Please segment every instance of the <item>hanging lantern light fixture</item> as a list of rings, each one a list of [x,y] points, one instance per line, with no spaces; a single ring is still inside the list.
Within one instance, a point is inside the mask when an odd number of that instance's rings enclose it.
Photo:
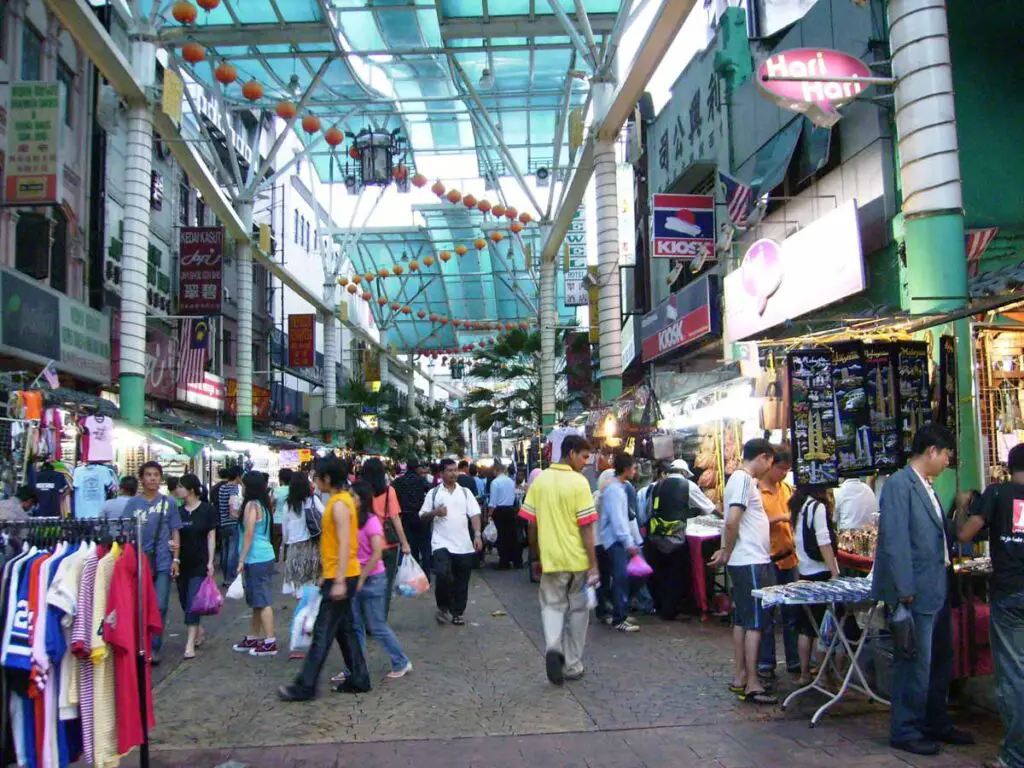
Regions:
[[[486,216],[492,208],[491,203],[485,198],[479,201],[476,206],[478,210]]]
[[[468,250],[465,245],[460,244],[455,246],[454,250],[457,255],[461,257],[466,254]]]
[[[518,212],[516,208],[510,206],[505,210],[505,215],[509,220],[513,220],[517,218]]]
[[[434,263],[434,258],[430,255],[426,255],[423,260],[424,266],[431,267]]]
[[[451,258],[451,253],[447,251],[443,251],[438,255],[442,262],[448,262]]]
[[[365,301],[369,302],[372,298],[372,294],[368,291],[364,291],[362,294],[362,299]]]
[[[426,185],[428,180],[426,176],[418,172],[412,176],[411,182],[414,186],[418,188],[422,188]]]
[[[523,230],[523,225],[517,221],[513,221],[510,227],[510,231],[517,234]]]
[[[193,41],[189,41],[182,46],[181,51],[182,58],[187,62],[194,65],[204,60],[206,53],[205,48],[201,45]]]
[[[259,101],[258,100],[264,97],[264,90],[262,85],[257,81],[253,79],[245,83],[242,87],[242,93],[245,98],[251,102]]]
[[[431,187],[431,191],[438,197],[442,197],[445,193],[446,189],[445,185],[438,179]]]
[[[324,138],[327,144],[332,147],[336,147],[343,143],[344,139],[344,133],[334,125],[325,131]]]
[[[381,268],[378,272],[379,277],[382,278],[388,278],[390,275],[390,271],[385,268]]]
[[[321,127],[321,121],[315,114],[308,114],[302,118],[302,129],[308,134],[313,134],[319,131]]]
[[[208,13],[216,9],[220,5],[220,0],[197,0],[199,6]]]
[[[452,189],[448,191],[446,196],[448,201],[453,204],[456,204],[462,200],[462,196],[460,191],[456,189]]]
[[[236,67],[228,62],[223,61],[215,68],[214,73],[215,79],[223,85],[227,86],[235,82],[238,76]]]
[[[404,165],[400,164],[395,166],[392,172],[393,179],[398,182],[404,182],[408,177],[408,168]]]
[[[283,100],[278,102],[275,108],[275,112],[279,118],[287,121],[292,120],[297,116],[297,108],[293,102],[287,100]]]
[[[390,307],[392,311],[399,311],[401,307],[401,306],[399,302],[391,302]]]
[[[500,203],[498,203],[493,206],[492,211],[495,216],[500,218],[500,217],[504,216],[506,210],[505,206]]]
[[[404,270],[402,266],[398,264],[395,264],[392,269],[393,275],[400,276]]]
[[[339,276],[337,279],[337,284],[343,287],[347,285],[349,281],[347,276]]]
[[[415,260],[411,260],[408,266],[410,271],[413,272],[417,271],[419,268],[419,263]]]
[[[364,278],[368,283],[372,283],[376,277],[377,276],[373,273],[365,273]]]
[[[495,243],[501,242],[504,238],[504,234],[502,232],[495,230],[497,231],[492,231],[490,235],[490,239]]]
[[[382,307],[386,305],[388,301],[387,297],[381,296],[377,298],[377,301],[378,305]]]
[[[528,224],[532,221],[532,217],[529,213],[524,211],[524,212],[520,213],[519,217],[519,221],[524,225]]]
[[[349,147],[348,153],[349,157],[354,160],[359,160],[361,156],[358,147],[353,145]]]
[[[487,244],[485,240],[481,238],[477,238],[474,242],[474,246],[476,250],[481,251],[486,248]]]
[[[362,281],[362,276],[358,275],[354,275],[351,279],[354,284],[359,285]]]
[[[426,312],[422,309],[417,311],[417,317],[422,320],[426,317]]]
[[[184,25],[189,25],[195,22],[198,15],[198,11],[195,6],[185,0],[181,0],[173,5],[172,10],[172,15],[175,20]]]
[[[468,194],[463,197],[463,203],[468,209],[472,209],[476,206],[477,202],[476,198],[472,194]]]

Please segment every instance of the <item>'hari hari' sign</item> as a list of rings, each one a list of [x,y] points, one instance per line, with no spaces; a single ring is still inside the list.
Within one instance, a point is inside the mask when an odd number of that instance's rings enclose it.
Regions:
[[[764,94],[781,108],[802,113],[818,126],[827,127],[834,125],[841,118],[836,108],[851,101],[869,85],[873,76],[869,67],[854,56],[830,49],[799,48],[778,53],[768,58],[759,68],[757,80]],[[799,78],[791,80],[777,80],[773,78]],[[864,83],[855,81],[862,78],[870,80]]]

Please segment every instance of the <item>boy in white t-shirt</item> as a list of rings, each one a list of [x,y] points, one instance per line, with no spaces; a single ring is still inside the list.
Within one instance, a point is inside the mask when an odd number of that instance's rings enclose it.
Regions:
[[[774,459],[774,448],[768,440],[754,438],[743,446],[742,465],[729,478],[724,493],[726,525],[723,537],[723,547],[716,552],[709,564],[713,567],[728,566],[734,612],[733,638],[735,673],[730,690],[740,696],[741,700],[757,704],[776,704],[777,698],[764,690],[757,677],[757,669],[762,630],[767,618],[759,600],[752,595],[752,591],[775,583],[770,554],[770,524],[763,506],[758,481],[772,466]]]

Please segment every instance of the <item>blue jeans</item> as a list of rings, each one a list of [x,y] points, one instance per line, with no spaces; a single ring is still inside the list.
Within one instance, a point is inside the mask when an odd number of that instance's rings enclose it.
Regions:
[[[163,637],[167,634],[167,617],[171,585],[171,580],[169,572],[158,571],[153,577],[155,591],[163,628],[163,634],[155,636],[152,641],[152,648],[153,652],[158,652],[162,646]]]
[[[798,650],[798,631],[797,627],[799,611],[803,610],[803,606],[778,606],[767,612],[767,622],[762,634],[759,659],[759,670],[765,672],[774,671],[777,663],[775,630],[781,621],[787,671],[797,671],[801,668]],[[798,568],[780,569],[773,565],[775,571],[777,584],[788,584],[797,581],[799,577]]]
[[[619,624],[627,619],[629,604],[629,581],[627,573],[628,553],[624,545],[618,542],[608,548],[598,547],[596,552],[600,574],[600,583],[597,592],[599,614],[604,612],[604,607],[610,603],[612,610],[612,619],[614,624]]]
[[[933,737],[949,730],[953,726],[947,710],[947,697],[953,669],[953,650],[951,612],[948,601],[934,614],[919,613],[911,607],[915,630],[917,653],[915,659],[894,661],[892,683],[890,737],[893,742],[904,742]]]
[[[994,661],[997,699],[1005,730],[1001,759],[1012,768],[1024,768],[1024,592],[992,599],[990,607],[991,631],[991,645]]]
[[[370,632],[384,648],[390,657],[392,671],[400,671],[408,665],[409,660],[402,650],[397,637],[387,622],[387,605],[388,577],[386,572],[370,576],[366,581],[363,587],[355,596],[355,631],[362,654],[366,659],[366,630],[368,625]]]
[[[240,533],[238,523],[220,527],[220,550],[219,557],[224,583],[231,583],[237,575],[237,570],[240,553],[239,548],[239,537]]]

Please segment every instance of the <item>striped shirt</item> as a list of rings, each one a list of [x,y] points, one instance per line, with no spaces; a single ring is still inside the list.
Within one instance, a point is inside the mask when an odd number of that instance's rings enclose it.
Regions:
[[[78,594],[77,607],[72,633],[72,651],[78,659],[80,673],[79,700],[82,724],[83,744],[83,758],[86,763],[92,763],[94,754],[94,711],[93,700],[94,684],[93,665],[91,659],[92,639],[91,624],[93,616],[94,589],[99,560],[97,552],[90,552],[85,561]]]
[[[94,765],[98,768],[112,768],[119,763],[116,728],[116,698],[114,672],[114,656],[103,637],[110,586],[118,554],[112,550],[100,561],[96,571],[92,612],[92,643],[91,658],[93,665],[93,697]]]
[[[233,525],[238,525],[238,520],[230,516],[230,499],[234,496],[240,495],[240,488],[237,484],[231,483],[224,483],[218,490],[218,497],[217,501],[219,516],[219,523],[221,527]]]

